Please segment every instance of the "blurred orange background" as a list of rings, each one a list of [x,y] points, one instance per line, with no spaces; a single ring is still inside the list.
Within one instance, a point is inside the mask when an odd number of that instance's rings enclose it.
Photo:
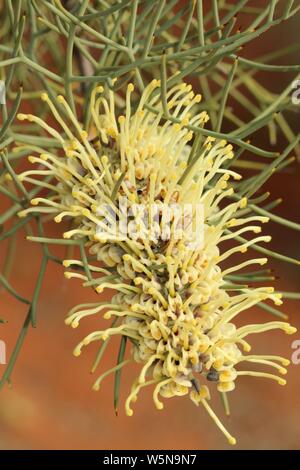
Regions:
[[[12,387],[6,386],[0,393],[0,449],[229,449],[227,442],[203,409],[195,407],[189,399],[183,397],[165,400],[165,410],[157,411],[153,405],[151,391],[141,390],[132,418],[127,418],[122,407],[139,368],[133,365],[123,370],[119,414],[115,416],[113,405],[113,375],[107,378],[99,392],[92,392],[91,387],[96,377],[90,375],[89,371],[97,349],[96,345],[87,347],[79,358],[73,358],[72,351],[81,338],[92,330],[105,325],[105,319],[83,320],[78,330],[74,330],[64,325],[64,318],[69,309],[79,303],[99,300],[99,296],[82,287],[79,281],[65,279],[61,267],[51,262],[48,268],[38,306],[38,327],[29,331],[12,377]],[[231,417],[225,418],[219,396],[213,393],[213,407],[230,431],[238,439],[237,449],[300,449],[300,365],[290,364],[287,385],[282,387],[271,381],[257,378],[242,377],[238,380],[236,390],[230,393]],[[299,164],[290,169],[275,175],[266,186],[272,193],[272,198],[283,197],[284,201],[274,212],[299,223],[300,177]],[[12,276],[14,288],[29,299],[39,269],[40,247],[21,238],[24,234],[19,234],[16,258]],[[252,350],[258,353],[276,354],[291,358],[293,341],[300,338],[300,325],[299,302],[285,300],[282,310],[290,316],[290,322],[298,328],[299,332],[291,337],[275,331],[251,337]],[[2,290],[0,297],[0,316],[8,320],[8,325],[0,325],[0,338],[6,342],[9,357],[26,314],[26,307]],[[272,248],[300,260],[299,233],[271,223],[263,231],[273,235]],[[270,260],[269,267],[274,268],[279,279],[274,283],[279,290],[299,291],[300,269],[295,266]],[[113,340],[107,350],[98,370],[98,374],[115,365],[118,343]],[[243,316],[243,321],[260,322],[272,320],[270,314],[253,308]],[[280,34],[280,28],[275,35],[269,34],[265,35],[262,52],[272,49]],[[271,84],[273,89],[282,90],[291,77],[278,73],[277,81]],[[289,40],[298,38],[296,19],[288,32]],[[62,227],[56,226],[47,231],[49,236],[59,236]],[[4,260],[6,243],[0,245],[0,262]],[[294,117],[295,126],[299,120],[299,114]],[[263,78],[267,83],[270,76],[266,74]],[[0,374],[5,367],[0,364]],[[268,147],[262,140],[261,146]]]

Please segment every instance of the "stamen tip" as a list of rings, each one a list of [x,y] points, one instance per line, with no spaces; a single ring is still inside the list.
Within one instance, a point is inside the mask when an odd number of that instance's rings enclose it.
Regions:
[[[21,121],[23,121],[27,119],[27,115],[22,113],[18,113],[17,115],[17,119]]]

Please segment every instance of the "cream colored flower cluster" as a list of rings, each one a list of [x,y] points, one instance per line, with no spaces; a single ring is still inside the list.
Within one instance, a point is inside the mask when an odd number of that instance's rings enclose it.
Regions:
[[[210,397],[208,385],[213,382],[222,394],[233,390],[238,376],[249,375],[274,379],[280,384],[286,383],[280,376],[267,372],[245,370],[239,366],[245,362],[268,366],[285,375],[289,360],[276,356],[247,354],[251,348],[245,337],[277,328],[289,333],[296,331],[287,323],[278,321],[235,327],[235,317],[264,299],[270,299],[277,304],[281,303],[280,296],[270,287],[226,289],[226,276],[254,264],[266,264],[266,258],[249,259],[222,269],[222,263],[233,255],[244,252],[256,242],[269,242],[269,236],[256,236],[243,244],[223,245],[243,233],[258,234],[267,217],[241,217],[241,209],[246,207],[248,200],[236,198],[230,180],[240,179],[240,175],[228,169],[226,164],[233,156],[232,146],[223,141],[209,137],[203,140],[190,129],[201,129],[208,119],[207,112],[195,112],[201,96],[193,94],[191,86],[182,83],[168,90],[166,103],[162,103],[159,80],[153,80],[145,89],[134,109],[131,103],[132,84],[128,85],[124,99],[124,114],[117,116],[114,92],[97,86],[91,94],[89,128],[85,131],[61,95],[54,104],[46,94],[42,95],[63,132],[56,130],[36,116],[19,114],[17,118],[37,123],[61,144],[61,150],[54,154],[36,146],[30,161],[39,165],[38,169],[27,171],[20,175],[20,180],[39,185],[40,177],[52,177],[46,187],[52,192],[48,198],[39,197],[32,200],[33,206],[18,214],[24,216],[33,211],[52,215],[57,223],[67,216],[72,219],[72,228],[63,234],[64,238],[84,238],[90,253],[97,260],[88,266],[92,279],[78,270],[65,272],[67,278],[77,277],[100,293],[106,288],[118,291],[109,303],[75,307],[65,321],[76,328],[82,318],[104,312],[104,319],[114,318],[114,326],[90,334],[76,347],[74,354],[79,355],[83,347],[94,341],[108,341],[114,334],[128,337],[132,345],[131,360],[141,363],[141,370],[126,401],[126,413],[132,415],[131,403],[136,400],[141,388],[154,385],[153,399],[158,409],[164,408],[160,397],[188,395],[196,405],[202,404],[232,444],[236,441],[223,426],[208,403]],[[159,207],[175,203],[180,206],[200,204],[203,209],[203,244],[192,249],[184,233],[180,240],[175,237],[176,220],[171,218],[169,238],[132,237],[116,240],[99,234],[99,228],[105,228],[104,216],[99,213],[99,207],[106,204],[112,217],[120,218],[120,199],[125,197],[131,210],[137,203],[149,209],[155,204]],[[65,267],[82,267],[84,262],[77,260],[64,260]],[[156,228],[158,233],[164,229],[165,219],[160,216]],[[94,388],[98,389],[107,372],[96,381]],[[118,370],[130,361],[125,360],[110,371]],[[130,217],[130,223],[136,226],[138,220]],[[194,211],[190,223],[196,220]]]

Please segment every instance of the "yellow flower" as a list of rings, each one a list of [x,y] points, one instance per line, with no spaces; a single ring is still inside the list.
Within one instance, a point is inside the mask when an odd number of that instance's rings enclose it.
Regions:
[[[159,80],[154,80],[146,87],[135,109],[131,105],[132,84],[128,85],[124,105],[124,114],[117,117],[114,93],[99,86],[92,91],[90,103],[90,124],[85,131],[61,95],[54,104],[45,93],[41,97],[49,106],[63,133],[57,131],[35,115],[18,114],[19,119],[32,121],[38,124],[60,143],[62,152],[57,154],[40,150],[39,156],[31,156],[29,161],[42,165],[45,169],[31,170],[20,175],[20,180],[34,183],[36,176],[52,175],[53,194],[47,198],[38,197],[31,201],[34,206],[18,213],[23,217],[30,212],[51,213],[58,224],[64,217],[72,217],[74,228],[63,234],[64,238],[84,238],[91,254],[105,267],[89,264],[90,272],[98,277],[91,280],[85,274],[66,271],[67,278],[77,277],[100,293],[106,288],[117,290],[110,302],[72,309],[66,320],[67,324],[77,327],[82,318],[105,311],[104,318],[115,317],[115,326],[89,334],[75,349],[74,354],[78,357],[83,347],[95,341],[108,340],[115,334],[130,338],[132,346],[131,359],[141,364],[140,372],[126,401],[126,413],[130,416],[133,412],[131,406],[144,386],[154,385],[153,400],[158,409],[164,408],[160,397],[188,395],[196,405],[202,404],[232,445],[236,441],[224,427],[209,405],[210,396],[207,384],[214,381],[218,390],[223,393],[233,391],[238,376],[245,375],[270,378],[283,385],[286,381],[278,375],[239,369],[241,363],[248,362],[268,365],[284,375],[289,361],[277,356],[248,354],[251,348],[245,336],[278,328],[289,334],[296,330],[287,323],[279,321],[235,327],[236,316],[267,298],[281,305],[280,296],[269,287],[238,287],[232,291],[226,288],[228,275],[253,264],[264,265],[267,258],[249,259],[222,269],[223,261],[238,253],[243,253],[256,242],[269,242],[269,236],[257,236],[244,243],[224,249],[222,244],[245,232],[257,234],[261,231],[260,224],[269,221],[265,216],[242,217],[240,213],[248,201],[236,196],[229,179],[241,179],[240,175],[226,168],[226,164],[233,156],[232,146],[225,141],[208,137],[200,143],[189,144],[195,135],[191,129],[202,128],[208,119],[207,113],[195,111],[201,97],[193,93],[190,85],[182,84],[174,86],[167,93],[168,119],[164,119]],[[196,221],[196,204],[201,205],[203,212],[202,245],[191,245],[184,229],[178,238],[176,216],[171,216],[168,230],[163,208],[173,203],[180,207],[190,203],[193,209],[188,220],[191,225]],[[127,202],[126,214],[132,214],[128,223],[131,231],[123,238],[115,239],[105,223],[108,216],[121,220],[120,203],[125,197]],[[146,209],[147,218],[154,205],[157,217],[150,236],[145,219],[145,213],[137,214],[137,204]],[[104,376],[131,362],[126,360],[98,378],[94,386],[97,391]],[[65,267],[84,265],[80,260],[64,260]],[[138,227],[143,230],[137,238],[129,235]],[[103,205],[107,208],[105,214],[98,212]]]

